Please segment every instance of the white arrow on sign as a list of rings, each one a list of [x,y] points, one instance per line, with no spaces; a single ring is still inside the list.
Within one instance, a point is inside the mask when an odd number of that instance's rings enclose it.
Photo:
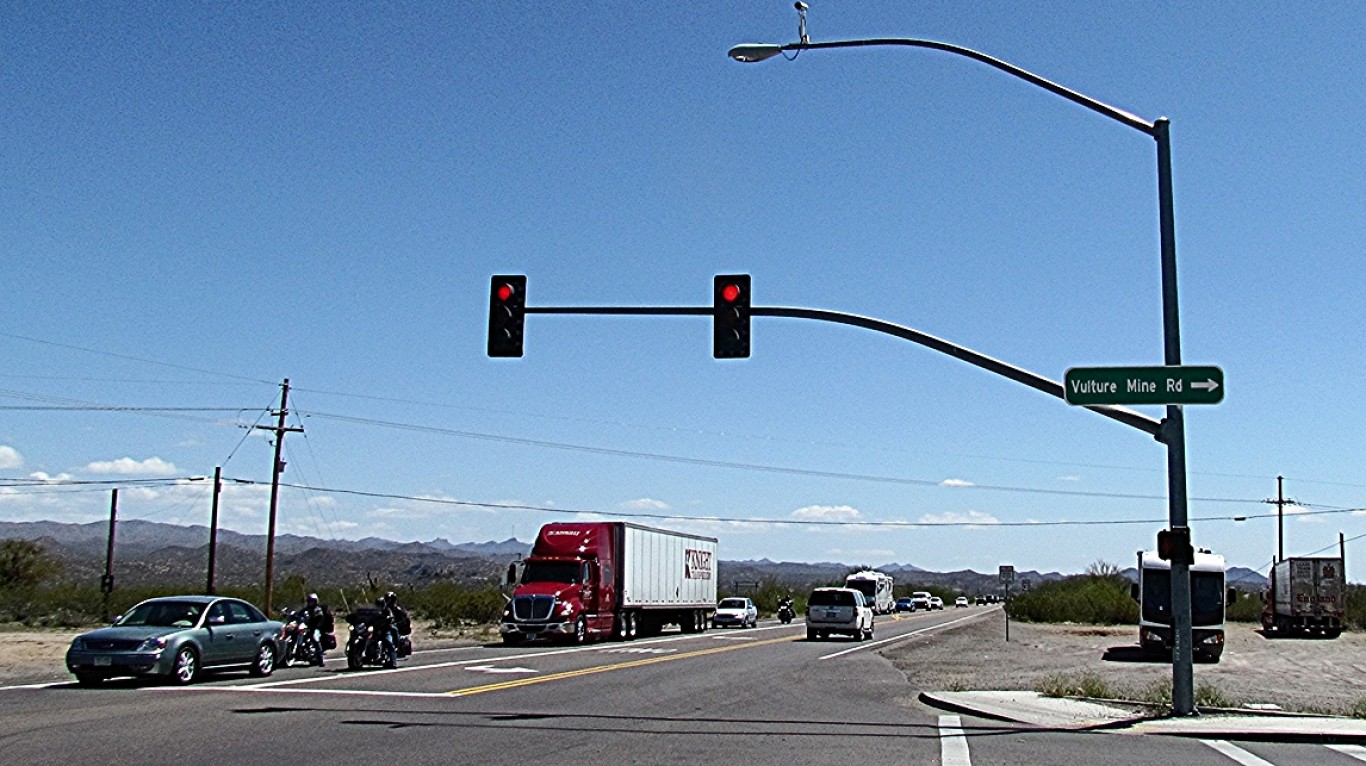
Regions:
[[[534,669],[517,667],[509,668],[502,668],[489,665],[483,665],[479,666],[472,666],[464,668],[469,671],[498,674],[521,673],[534,673],[539,672]]]
[[[1201,390],[1215,391],[1219,388],[1219,384],[1212,378],[1202,382],[1191,382],[1191,388]]]

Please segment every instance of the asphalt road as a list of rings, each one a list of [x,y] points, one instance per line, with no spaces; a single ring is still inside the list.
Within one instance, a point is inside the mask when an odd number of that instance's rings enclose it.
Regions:
[[[286,669],[265,680],[238,675],[212,676],[190,688],[118,680],[90,690],[67,683],[0,690],[0,749],[8,763],[209,763],[450,764],[638,764],[741,761],[747,764],[1046,764],[1179,762],[1193,765],[1241,762],[1210,744],[1172,738],[1052,732],[952,715],[924,706],[882,652],[901,651],[996,610],[972,609],[879,618],[874,641],[806,641],[804,626],[764,623],[760,627],[582,646],[477,646],[416,653],[396,670],[345,671],[341,660],[320,668]],[[1248,764],[1348,766],[1358,757],[1317,745],[1243,744],[1241,752],[1262,754]]]

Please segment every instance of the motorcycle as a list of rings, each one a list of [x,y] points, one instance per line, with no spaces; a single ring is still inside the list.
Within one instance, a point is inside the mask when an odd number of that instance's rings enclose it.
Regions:
[[[285,668],[299,665],[322,664],[323,655],[326,650],[336,648],[335,636],[328,632],[322,633],[322,645],[313,636],[303,612],[287,608],[282,610],[282,621],[284,625],[281,632],[282,655],[281,663]]]
[[[793,607],[790,603],[784,602],[780,606],[777,612],[777,617],[783,624],[787,624],[791,623],[795,616],[795,611]]]
[[[281,642],[282,650],[281,663],[285,668],[303,664],[310,664],[313,658],[311,647],[312,642],[308,636],[309,631],[301,612],[287,608],[282,610],[282,617],[283,627],[281,633]]]
[[[394,646],[385,640],[390,621],[386,615],[378,609],[366,607],[354,611],[346,618],[350,626],[350,634],[346,649],[347,669],[355,670],[367,665],[377,665],[389,668],[396,667],[398,659],[411,655],[411,641],[408,635],[400,635]]]

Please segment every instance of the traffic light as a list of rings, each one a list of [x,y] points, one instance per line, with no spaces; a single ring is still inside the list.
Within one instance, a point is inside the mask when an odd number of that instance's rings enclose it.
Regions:
[[[523,357],[523,334],[526,300],[526,275],[496,275],[492,277],[489,316],[488,357]]]
[[[1194,563],[1194,549],[1191,542],[1190,528],[1186,527],[1175,527],[1175,528],[1159,531],[1157,537],[1157,556],[1174,564],[1183,563],[1189,565]]]
[[[714,335],[713,356],[718,359],[737,358],[748,358],[750,354],[750,275],[715,275],[714,280],[714,310],[713,315]]]

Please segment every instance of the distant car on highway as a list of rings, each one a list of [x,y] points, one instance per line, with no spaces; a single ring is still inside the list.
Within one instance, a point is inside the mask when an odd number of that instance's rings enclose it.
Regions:
[[[955,600],[955,608],[965,608],[969,606],[969,602],[967,596],[958,596]]]
[[[807,640],[823,639],[832,634],[846,634],[859,641],[872,638],[874,630],[873,611],[865,601],[862,593],[853,588],[816,588],[809,596],[806,614]]]
[[[911,599],[914,607],[911,611],[916,611],[923,610],[927,611],[931,609],[931,593],[920,591],[918,592],[913,592]]]
[[[977,595],[975,601],[975,605],[984,605],[988,604],[988,598],[984,595]]]
[[[750,598],[733,597],[722,599],[717,606],[712,621],[713,627],[719,628],[725,626],[742,627],[752,627],[757,625],[757,608]]]
[[[944,604],[941,598],[936,596],[932,596],[930,600],[930,608],[936,610],[944,610]]]
[[[895,605],[895,612],[912,612],[916,611],[916,606],[914,600],[910,597],[901,597],[896,600]]]
[[[281,653],[280,638],[284,624],[267,618],[258,608],[240,599],[205,596],[178,596],[149,599],[136,605],[108,627],[76,636],[66,654],[66,665],[81,685],[94,685],[114,676],[166,675],[172,682],[183,685],[193,683],[205,670],[246,669],[256,676],[270,676]]]

